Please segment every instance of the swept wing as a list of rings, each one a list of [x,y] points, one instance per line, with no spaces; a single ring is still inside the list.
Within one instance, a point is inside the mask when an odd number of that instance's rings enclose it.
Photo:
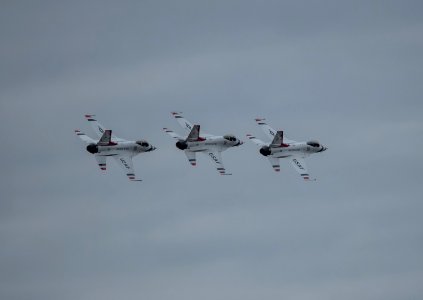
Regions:
[[[126,174],[129,180],[134,181],[141,181],[143,180],[139,179],[136,178],[131,157],[127,156],[113,156],[119,165],[122,167]]]

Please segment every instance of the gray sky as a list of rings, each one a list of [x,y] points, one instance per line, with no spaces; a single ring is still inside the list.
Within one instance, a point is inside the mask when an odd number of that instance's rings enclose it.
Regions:
[[[422,157],[423,25],[421,1],[250,1],[5,1],[0,4],[0,131],[2,138],[0,174],[0,299],[207,299],[418,299],[423,297]],[[265,138],[253,119],[264,116],[273,127],[285,130],[287,137],[297,140],[318,139],[330,149],[307,160],[309,170],[319,181],[307,185],[286,162],[282,162],[280,174],[274,173],[255,145],[248,143],[223,153],[225,166],[234,176],[219,176],[208,159],[200,155],[197,168],[192,168],[161,127],[182,131],[169,113],[176,109],[208,132],[218,134],[233,133],[245,140],[246,132]],[[72,130],[78,128],[94,136],[83,115],[94,112],[100,121],[126,139],[147,139],[159,149],[133,159],[137,174],[145,180],[139,184],[129,183],[113,160],[103,176]]]

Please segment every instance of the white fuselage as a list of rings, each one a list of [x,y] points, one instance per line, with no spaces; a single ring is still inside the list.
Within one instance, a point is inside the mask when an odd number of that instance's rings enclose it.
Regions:
[[[113,142],[117,144],[115,145],[104,145],[106,146],[97,145],[98,151],[96,154],[102,156],[128,156],[132,157],[141,153],[151,151],[155,149],[154,147],[148,144],[148,146],[142,146],[133,141],[126,141],[124,142]]]
[[[287,145],[289,146],[274,147],[270,147],[271,154],[270,155],[276,158],[282,158],[296,155],[303,156],[307,156],[314,153],[321,152],[325,150],[325,147],[322,146],[316,147],[311,146],[306,143],[302,142],[297,142],[299,143],[294,143]]]
[[[243,143],[238,140],[234,141],[230,141],[221,136],[214,136],[212,137],[208,137],[203,140],[195,141],[187,141],[187,146],[188,146],[186,150],[194,152],[197,152],[210,151],[210,149],[215,149],[219,151],[223,151],[226,150],[231,147],[238,146]]]

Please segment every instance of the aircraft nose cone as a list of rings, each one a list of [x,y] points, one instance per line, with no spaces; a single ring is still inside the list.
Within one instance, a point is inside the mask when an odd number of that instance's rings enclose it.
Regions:
[[[244,142],[240,140],[239,141],[237,145],[238,146],[242,145]]]

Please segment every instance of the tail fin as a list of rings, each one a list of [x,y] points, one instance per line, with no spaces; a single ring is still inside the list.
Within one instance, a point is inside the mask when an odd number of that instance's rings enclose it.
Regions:
[[[116,145],[116,143],[112,142],[111,139],[112,134],[112,130],[105,130],[98,143],[98,145],[103,146],[112,145]]]
[[[187,141],[197,141],[201,140],[200,135],[199,137],[200,129],[200,125],[194,125],[187,138]]]
[[[288,145],[283,143],[283,131],[277,131],[273,140],[271,144],[269,145],[272,147],[288,147]]]

